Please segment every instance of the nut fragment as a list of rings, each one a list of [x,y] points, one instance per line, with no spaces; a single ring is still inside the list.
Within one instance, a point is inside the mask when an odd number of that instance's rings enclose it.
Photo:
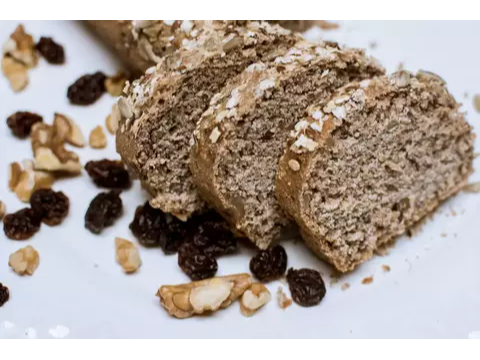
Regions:
[[[293,159],[292,159],[288,161],[288,164],[291,169],[296,172],[300,170],[300,166],[299,162]]]
[[[292,299],[287,297],[287,296],[284,292],[282,287],[279,286],[277,290],[277,301],[280,307],[280,308],[285,309],[290,306],[292,305],[293,301]]]
[[[24,160],[24,170],[22,170],[20,164],[16,162],[10,164],[9,188],[16,193],[17,197],[23,202],[28,202],[33,192],[39,189],[51,188],[55,180],[54,175],[46,172],[34,170],[32,160]]]
[[[32,149],[35,157],[34,165],[36,170],[55,171],[60,171],[72,173],[79,173],[82,167],[76,154],[70,151],[67,151],[64,147],[66,132],[66,128],[63,126],[52,126],[42,123],[37,123],[32,127],[31,140]],[[57,125],[62,122],[65,124],[62,120],[57,120]]]
[[[266,304],[271,300],[271,296],[269,291],[264,284],[260,283],[255,283],[247,290],[246,290],[242,296],[240,303],[240,308],[243,315],[249,317],[256,313],[256,311]]]
[[[23,64],[17,61],[9,56],[4,56],[2,59],[2,71],[5,76],[8,80],[13,91],[18,92],[22,91],[28,84],[28,76],[27,67]]]
[[[121,95],[126,84],[127,78],[126,74],[120,71],[115,75],[111,77],[108,77],[105,81],[105,87],[107,92],[111,95],[117,97]]]
[[[474,107],[476,111],[480,113],[480,94],[476,94],[475,96],[474,94],[473,101]]]
[[[121,116],[118,108],[117,104],[114,104],[112,108],[112,113],[107,116],[106,120],[106,124],[105,124],[108,131],[113,135],[115,135],[117,131],[118,127],[118,123]]]
[[[22,275],[33,275],[39,264],[40,259],[39,254],[33,247],[29,245],[11,254],[9,258],[9,265],[17,274]]]
[[[90,134],[89,140],[89,144],[91,148],[98,149],[102,149],[106,147],[107,145],[107,139],[102,127],[98,126],[92,130]]]
[[[79,147],[85,147],[85,140],[83,134],[77,124],[70,118],[64,115],[55,112],[54,124],[55,130],[57,137],[61,138],[64,136],[65,141],[74,146]]]
[[[22,171],[21,165],[17,162],[16,162],[9,164],[9,187],[11,191],[14,191],[19,182]]]
[[[6,212],[6,207],[5,202],[4,204],[1,200],[0,202],[0,221],[2,220]]]
[[[3,53],[10,56],[16,61],[24,65],[29,68],[32,68],[36,66],[38,61],[37,55],[35,49],[35,43],[33,37],[25,32],[23,25],[18,25],[14,32],[7,41],[4,45],[3,49]]]
[[[141,261],[138,248],[135,244],[127,240],[117,237],[115,239],[116,253],[116,257],[117,261],[123,268],[126,273],[132,273],[136,271],[141,265]]]
[[[214,311],[220,308],[226,308],[234,301],[240,297],[251,284],[251,275],[247,274],[237,274],[228,276],[212,278],[180,285],[165,285],[160,287],[157,293],[163,307],[173,316],[177,318],[185,318],[208,311]],[[223,299],[218,306],[219,299]],[[229,292],[226,291],[228,286]]]

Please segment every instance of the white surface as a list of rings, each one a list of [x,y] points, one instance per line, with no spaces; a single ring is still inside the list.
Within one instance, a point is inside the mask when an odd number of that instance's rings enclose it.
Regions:
[[[71,338],[124,337],[145,338],[168,337],[456,337],[476,337],[480,328],[480,220],[480,195],[460,194],[445,205],[414,239],[401,238],[388,256],[375,258],[327,289],[327,295],[318,307],[304,308],[294,305],[284,311],[278,307],[274,298],[280,282],[268,284],[274,300],[252,318],[244,318],[240,313],[238,303],[209,317],[178,321],[169,317],[154,295],[160,285],[187,282],[188,278],[178,268],[175,256],[165,256],[160,249],[140,248],[143,265],[137,274],[126,276],[115,260],[114,236],[134,239],[128,228],[136,207],[146,200],[138,185],[122,194],[126,213],[115,226],[105,230],[101,236],[95,236],[83,228],[83,216],[90,201],[99,191],[84,174],[78,178],[56,182],[54,188],[65,192],[71,198],[71,212],[62,226],[53,228],[43,225],[39,233],[26,242],[10,241],[0,232],[0,281],[10,288],[11,299],[0,311],[0,337],[51,337],[51,328],[57,336],[67,334]],[[25,92],[13,94],[4,78],[0,78],[0,196],[11,212],[24,207],[7,188],[7,166],[10,162],[32,157],[29,141],[14,139],[4,122],[10,114],[22,109],[40,113],[48,123],[52,121],[54,111],[69,115],[80,125],[85,135],[98,124],[102,124],[115,99],[106,94],[93,106],[79,107],[69,105],[66,95],[66,88],[81,75],[100,70],[112,75],[118,68],[118,62],[77,22],[25,22],[27,31],[36,37],[51,36],[66,47],[67,65],[54,67],[41,60],[38,68],[30,71],[30,84]],[[480,50],[473,37],[480,32],[480,22],[345,22],[340,30],[321,33],[324,39],[343,41],[350,46],[368,47],[371,42],[377,42],[377,48],[369,51],[380,59],[390,72],[402,61],[408,70],[427,69],[442,76],[457,99],[463,102],[470,122],[478,131],[480,120],[472,105],[472,95],[480,92]],[[28,244],[34,246],[40,253],[40,265],[33,277],[20,277],[8,267],[8,255]],[[321,269],[327,283],[332,269],[318,261],[299,241],[284,243],[289,257],[289,266]],[[219,276],[247,271],[253,250],[242,248],[242,254],[219,259]],[[114,139],[110,134],[107,150],[79,150],[83,163],[91,159],[116,158]],[[0,21],[0,41],[4,41],[16,26],[16,22]],[[361,285],[361,279],[373,275],[375,280],[371,285]],[[339,287],[345,282],[351,283],[350,289],[342,292]],[[385,274],[380,267],[387,263],[393,270]],[[317,38],[320,32],[309,31],[310,38]],[[480,180],[479,174],[474,174],[471,181]],[[478,170],[480,163],[478,158],[474,166]]]

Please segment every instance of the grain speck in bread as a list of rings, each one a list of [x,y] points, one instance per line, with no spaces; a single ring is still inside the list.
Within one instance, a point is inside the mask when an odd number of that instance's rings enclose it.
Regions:
[[[401,234],[435,209],[442,201],[456,193],[465,185],[472,170],[474,134],[459,109],[459,105],[448,92],[442,79],[432,73],[420,72],[415,76],[402,70],[390,76],[348,85],[336,93],[328,102],[313,104],[301,121],[302,125],[289,139],[285,154],[281,158],[277,174],[276,193],[281,206],[298,224],[305,242],[316,254],[332,263],[338,270],[345,272],[371,257],[376,249]],[[293,159],[301,165],[295,172],[289,165]],[[308,138],[311,146],[303,146]]]
[[[383,73],[383,68],[373,59],[366,57],[361,50],[341,49],[335,44],[315,44],[300,42],[284,55],[267,64],[259,63],[251,65],[233,82],[212,99],[211,106],[202,116],[195,132],[195,145],[192,151],[191,169],[197,186],[202,196],[229,221],[234,229],[246,236],[260,248],[265,249],[280,236],[282,228],[289,223],[274,197],[274,186],[277,163],[283,152],[283,147],[291,128],[300,118],[308,106],[315,100],[327,99],[335,90],[353,80],[368,78]],[[291,161],[290,165],[294,170],[298,165]]]
[[[117,133],[117,149],[125,162],[139,177],[143,185],[152,196],[151,205],[185,220],[194,212],[202,210],[205,204],[198,195],[192,180],[188,164],[193,132],[196,124],[202,113],[207,109],[211,98],[227,83],[252,63],[261,60],[268,61],[287,51],[300,37],[278,26],[273,26],[263,22],[248,22],[243,26],[227,21],[205,22],[203,27],[191,31],[178,51],[164,57],[155,68],[150,68],[142,78],[129,86],[127,96],[119,99],[118,106],[122,115]]]

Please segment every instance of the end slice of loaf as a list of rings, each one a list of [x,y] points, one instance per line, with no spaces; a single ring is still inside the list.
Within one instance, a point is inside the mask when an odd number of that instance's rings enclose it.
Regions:
[[[384,73],[382,69],[374,59],[366,57],[362,51],[350,49],[342,50],[334,43],[318,45],[303,42],[298,44],[285,55],[268,64],[255,64],[249,67],[233,82],[212,99],[211,107],[204,113],[195,132],[195,145],[192,151],[191,169],[197,186],[202,196],[229,221],[233,228],[247,237],[262,249],[266,248],[280,235],[282,228],[289,223],[275,198],[274,187],[276,168],[291,127],[298,121],[308,106],[315,100],[321,101],[328,98],[335,90],[353,80],[367,78]]]
[[[160,62],[161,58],[166,55],[173,53],[181,47],[184,39],[191,40],[193,34],[206,25],[208,26],[208,22],[203,20],[87,20],[86,23],[103,41],[119,55],[119,57],[135,75],[143,75],[146,70]],[[276,23],[288,29],[301,32],[306,30],[315,24],[315,20],[272,20],[271,23]],[[237,20],[229,22],[238,26],[246,25],[248,21],[244,20]]]
[[[291,134],[286,151],[280,161],[276,184],[276,193],[281,206],[298,224],[306,244],[317,254],[330,262],[340,271],[345,272],[371,257],[376,248],[402,233],[436,208],[442,201],[456,193],[465,185],[472,170],[474,134],[459,109],[459,105],[448,92],[442,79],[432,73],[420,72],[415,76],[407,72],[400,72],[390,76],[351,84],[339,91],[326,103],[318,102],[310,107],[304,119],[297,123],[296,130]]]
[[[188,163],[194,127],[201,115],[208,107],[211,98],[227,83],[252,63],[262,60],[266,61],[286,52],[300,37],[278,26],[274,26],[264,22],[247,22],[244,27],[227,21],[205,22],[202,28],[191,31],[189,39],[184,39],[182,46],[178,51],[164,57],[155,68],[148,70],[144,76],[130,86],[126,97],[119,99],[119,107],[122,117],[117,135],[117,149],[126,163],[139,177],[143,185],[152,196],[151,205],[185,220],[193,213],[202,210],[205,204],[198,194],[192,181]]]

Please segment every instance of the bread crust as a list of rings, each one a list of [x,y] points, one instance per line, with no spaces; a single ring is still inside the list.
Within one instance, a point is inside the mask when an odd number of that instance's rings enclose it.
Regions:
[[[447,91],[444,81],[436,75],[428,72],[420,72],[415,76],[408,72],[401,71],[390,76],[350,84],[341,89],[327,102],[312,105],[297,132],[292,132],[278,167],[276,182],[276,195],[283,209],[297,222],[307,246],[320,257],[330,262],[341,272],[351,271],[359,264],[372,257],[375,249],[398,236],[437,208],[444,200],[460,191],[467,182],[472,170],[474,137],[472,129],[458,109],[459,105]],[[442,136],[439,129],[441,124],[451,122],[455,138],[451,139],[452,152],[462,153],[462,157],[458,160],[458,173],[452,174],[447,173],[437,174],[441,185],[443,180],[447,185],[440,187],[437,183],[419,184],[415,185],[434,186],[438,194],[417,206],[413,185],[410,191],[412,203],[405,212],[405,218],[398,223],[392,221],[387,230],[378,232],[377,236],[364,239],[361,250],[352,251],[354,242],[334,238],[335,227],[340,228],[343,224],[337,223],[331,229],[315,217],[312,208],[312,195],[311,184],[315,181],[316,167],[320,158],[328,156],[331,151],[334,141],[340,141],[335,136],[341,129],[356,120],[362,121],[360,114],[368,114],[377,109],[384,109],[384,122],[389,121],[388,111],[390,104],[399,98],[398,93],[426,110],[418,117],[417,136],[426,141],[435,134],[424,134],[420,132],[421,121],[436,123],[432,131],[439,131],[438,136]],[[305,148],[302,144],[307,137],[311,145],[310,149]],[[457,180],[454,184],[449,179],[449,175]],[[396,164],[389,164],[387,159],[386,165],[394,168]],[[413,112],[417,110],[412,108],[404,113]],[[416,117],[410,114],[402,121],[408,121],[408,116]],[[398,106],[406,104],[398,100]]]

